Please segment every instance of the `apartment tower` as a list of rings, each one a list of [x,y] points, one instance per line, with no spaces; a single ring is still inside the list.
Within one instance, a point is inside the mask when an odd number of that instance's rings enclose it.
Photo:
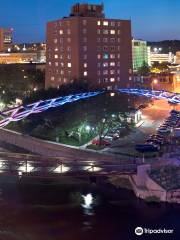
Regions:
[[[57,88],[61,85],[74,81],[76,79],[86,81],[92,86],[99,86],[102,88],[112,90],[121,87],[130,87],[132,84],[132,53],[131,30],[131,20],[109,19],[105,18],[103,5],[83,4],[77,4],[72,7],[69,17],[65,17],[56,21],[48,22],[47,27],[47,46],[46,79],[46,88],[53,87]]]

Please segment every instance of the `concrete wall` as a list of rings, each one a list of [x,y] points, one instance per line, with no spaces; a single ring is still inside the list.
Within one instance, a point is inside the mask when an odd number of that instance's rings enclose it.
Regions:
[[[16,132],[4,129],[0,129],[0,140],[4,142],[18,146],[31,152],[34,153],[45,156],[61,157],[74,159],[81,160],[87,160],[91,161],[96,160],[102,161],[100,160],[107,161],[118,160],[124,162],[125,164],[125,161],[124,161],[117,156],[113,156],[94,152],[92,151],[84,150],[76,149],[78,148],[69,147],[59,144],[52,142],[45,141],[26,135],[21,134]]]

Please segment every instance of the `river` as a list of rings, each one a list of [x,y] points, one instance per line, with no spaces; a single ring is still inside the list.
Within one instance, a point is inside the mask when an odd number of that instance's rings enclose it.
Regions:
[[[135,235],[134,231],[137,226],[149,228],[162,228],[173,229],[174,233],[165,239],[179,240],[180,232],[180,223],[179,219],[180,213],[180,205],[153,203],[145,203],[144,201],[137,199],[131,191],[122,189],[117,189],[109,185],[102,183],[99,186],[87,183],[67,184],[43,181],[33,182],[23,182],[16,184],[1,184],[0,219],[0,239],[3,240],[120,240],[143,239],[156,239],[154,235],[147,238]]]

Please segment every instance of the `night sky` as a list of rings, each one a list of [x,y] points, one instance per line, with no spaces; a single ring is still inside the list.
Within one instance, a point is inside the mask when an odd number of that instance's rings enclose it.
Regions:
[[[107,18],[132,19],[132,29],[134,37],[152,41],[170,39],[180,39],[180,0],[104,0],[105,12]],[[77,0],[7,0],[2,0],[0,4],[0,27],[10,27],[14,28],[14,42],[32,42],[45,41],[46,22],[52,20],[58,19],[69,15],[71,5],[78,2]],[[103,1],[94,0],[84,1],[80,0],[79,2],[100,3]]]

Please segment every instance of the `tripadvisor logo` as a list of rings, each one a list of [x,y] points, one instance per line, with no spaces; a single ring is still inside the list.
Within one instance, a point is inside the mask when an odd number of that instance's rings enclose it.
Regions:
[[[146,234],[173,234],[174,230],[172,229],[164,229],[166,228],[160,229],[162,228],[157,229],[153,229],[138,227],[136,227],[135,230],[135,234],[141,236],[139,235]]]
[[[135,234],[138,235],[142,235],[143,233],[143,228],[139,227],[136,227],[135,230]]]

